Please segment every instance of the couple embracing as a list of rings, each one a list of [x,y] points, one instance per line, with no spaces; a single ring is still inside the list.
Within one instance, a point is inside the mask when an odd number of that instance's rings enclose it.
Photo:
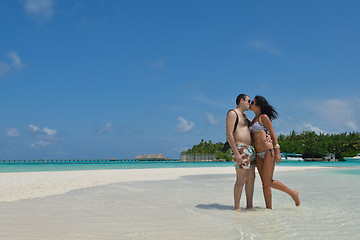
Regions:
[[[253,199],[255,176],[255,167],[257,167],[262,183],[264,199],[265,199],[266,208],[272,209],[272,195],[271,188],[277,189],[290,195],[294,201],[296,206],[300,206],[299,192],[289,188],[279,181],[273,179],[273,174],[276,162],[278,164],[281,162],[280,149],[273,127],[272,122],[278,115],[274,108],[269,104],[265,98],[261,96],[257,96],[251,101],[249,97],[245,94],[240,94],[236,100],[237,107],[228,112],[226,120],[226,136],[231,148],[231,154],[235,164],[236,174],[236,180],[234,188],[234,202],[236,211],[240,211],[240,202],[243,186],[245,185],[247,208],[253,208]],[[252,122],[247,118],[244,112],[250,110],[256,114]],[[266,140],[269,133],[271,140]]]

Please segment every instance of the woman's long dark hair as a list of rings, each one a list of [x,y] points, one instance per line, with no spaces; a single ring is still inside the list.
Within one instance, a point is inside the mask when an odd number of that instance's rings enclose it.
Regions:
[[[278,117],[278,113],[277,112],[274,108],[275,107],[271,106],[263,96],[258,95],[255,97],[255,101],[256,105],[260,107],[260,110],[262,114],[266,114],[270,119],[272,122],[272,120],[277,118]]]

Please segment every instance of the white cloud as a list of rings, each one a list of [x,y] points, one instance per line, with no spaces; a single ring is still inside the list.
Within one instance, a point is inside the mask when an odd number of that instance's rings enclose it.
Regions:
[[[47,146],[53,144],[49,141],[39,140],[40,141],[36,141],[34,142],[29,144],[29,145],[31,148],[35,148],[40,146],[41,147]]]
[[[187,132],[194,128],[195,126],[194,122],[188,121],[184,118],[180,116],[178,119],[179,124],[176,126],[175,131],[178,132],[182,133]]]
[[[344,126],[349,128],[353,131],[357,131],[359,128],[360,121],[358,117],[359,113],[360,105],[360,99],[331,99],[323,101],[316,100],[316,105],[313,105],[314,114],[317,114],[329,123],[335,126]]]
[[[260,40],[253,40],[255,41],[248,42],[247,45],[254,49],[258,51],[267,53],[275,55],[280,55],[282,54],[281,51],[275,48],[270,47],[268,43],[264,41]]]
[[[307,130],[313,131],[318,134],[323,133],[327,134],[326,133],[326,132],[322,130],[318,127],[311,125],[313,124],[308,123],[304,123],[304,125],[305,129],[309,129]]]
[[[36,132],[40,131],[40,128],[32,124],[30,126],[29,124],[29,128],[34,132]]]
[[[29,129],[34,133],[42,134],[40,135],[43,137],[45,137],[49,139],[54,138],[55,134],[56,136],[57,130],[50,129],[47,127],[46,126],[42,129],[39,127],[32,124],[30,126],[29,124]]]
[[[76,2],[73,8],[73,13],[74,13],[79,9],[83,8],[84,6],[85,5],[81,2],[77,2],[77,4]]]
[[[316,108],[320,115],[324,117],[328,118],[332,121],[339,123],[343,121],[344,120],[344,116],[350,116],[352,111],[349,102],[339,99],[333,99],[325,101],[319,102],[318,106]]]
[[[52,137],[58,132],[55,130],[50,129],[46,127],[44,127],[43,132],[46,133],[47,136]]]
[[[351,120],[347,120],[349,121],[346,121],[346,125],[351,128],[351,129],[355,131],[358,130],[358,125],[355,121]]]
[[[214,117],[211,113],[207,112],[204,113],[207,115],[208,120],[211,125],[217,125],[219,124],[219,120]]]
[[[20,136],[20,132],[16,129],[15,128],[12,128],[8,129],[8,130],[6,134],[7,137],[16,137]]]
[[[189,147],[173,147],[172,146],[171,151],[178,152],[180,152],[185,151],[189,149]]]
[[[9,51],[6,57],[6,58],[10,60],[7,62],[0,62],[0,76],[5,75],[15,70],[20,70],[26,68],[27,66],[23,64],[17,52],[13,51]]]
[[[213,107],[224,107],[224,106],[221,102],[212,100],[207,97],[202,93],[198,93],[198,94],[193,96],[193,99],[198,101],[204,103]]]
[[[343,97],[345,98],[327,99],[301,99],[301,105],[297,107],[297,117],[289,117],[286,119],[279,118],[274,122],[274,126],[279,133],[288,134],[290,131],[295,130],[299,132],[312,130],[310,131],[332,133],[359,131],[360,129],[360,98],[356,97]]]
[[[31,123],[28,127],[31,132],[36,139],[36,140],[28,145],[32,148],[48,146],[48,145],[55,144],[57,141],[62,140],[61,138],[57,137],[58,130],[50,129],[47,127],[46,126],[42,129],[39,127],[32,124]]]
[[[102,134],[111,132],[115,129],[115,125],[111,124],[113,123],[108,122],[102,130],[101,128],[98,132],[99,135],[103,135]]]
[[[24,7],[27,14],[37,21],[46,21],[50,19],[53,16],[54,12],[54,8],[55,2],[52,0],[25,0],[24,3]]]
[[[147,64],[150,68],[155,69],[161,69],[165,68],[166,62],[167,64],[167,59],[165,58],[160,59],[159,61],[155,62],[147,62]]]
[[[318,134],[323,133],[327,134],[327,132],[312,124],[308,122],[303,122],[302,119],[295,118],[292,116],[288,116],[284,118],[280,117],[273,122],[273,124],[276,134],[281,134],[288,135],[290,132],[295,131],[299,133],[300,133],[304,131],[313,131]]]

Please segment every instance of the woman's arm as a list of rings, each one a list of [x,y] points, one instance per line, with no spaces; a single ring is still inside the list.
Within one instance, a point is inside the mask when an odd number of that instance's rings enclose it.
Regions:
[[[278,142],[272,123],[270,119],[267,115],[264,114],[260,116],[259,120],[260,124],[261,124],[266,127],[270,135],[273,142],[274,149],[275,155],[275,159],[278,164],[281,162],[280,146],[279,146]]]

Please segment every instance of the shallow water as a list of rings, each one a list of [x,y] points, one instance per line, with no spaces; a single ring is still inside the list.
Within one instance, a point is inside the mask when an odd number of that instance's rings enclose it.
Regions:
[[[145,161],[137,162],[133,161],[125,162],[102,162],[98,162],[70,163],[69,162],[59,163],[0,163],[0,172],[27,172],[50,171],[66,171],[89,170],[119,169],[137,169],[160,168],[184,168],[207,167],[226,167],[233,166],[233,162],[181,162],[177,161],[163,162]],[[280,162],[280,166],[294,166],[298,167],[311,166],[336,167],[360,167],[360,161],[354,162],[347,161],[335,162],[325,162],[285,161],[287,160]]]
[[[296,208],[290,196],[276,190],[273,191],[273,210],[265,210],[259,176],[256,180],[254,199],[255,208],[251,210],[244,209],[241,213],[233,211],[232,194],[235,174],[226,174],[183,177],[177,180],[118,183],[100,187],[82,189],[56,196],[0,204],[0,239],[193,239],[353,239],[357,234],[357,227],[360,222],[360,195],[357,189],[360,181],[359,169],[335,169],[328,169],[281,172],[275,172],[275,179],[280,180],[287,185],[300,191],[301,206]],[[244,195],[240,206],[245,206]]]
[[[244,228],[240,228],[247,234],[255,239],[351,239],[357,234],[356,230],[359,223],[360,211],[359,205],[360,195],[357,189],[360,182],[360,174],[349,174],[349,172],[359,173],[358,169],[355,170],[351,169],[347,170],[344,169],[340,170],[318,170],[295,172],[286,172],[277,174],[278,178],[290,187],[293,187],[299,190],[301,195],[301,207],[297,208],[291,206],[291,201],[289,197],[278,191],[273,191],[273,204],[274,210],[270,211],[252,212],[239,216],[245,223],[253,219],[256,224],[252,225],[245,224]]]

